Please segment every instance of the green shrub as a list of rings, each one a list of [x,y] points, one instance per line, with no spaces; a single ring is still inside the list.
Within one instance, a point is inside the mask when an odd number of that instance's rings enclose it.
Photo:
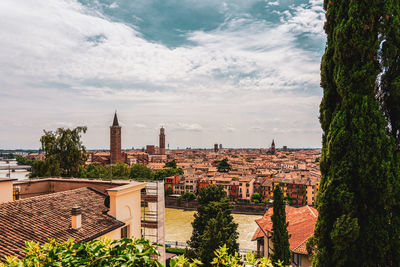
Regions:
[[[179,248],[166,247],[166,252],[171,253],[178,255],[181,255],[185,254],[185,249]]]

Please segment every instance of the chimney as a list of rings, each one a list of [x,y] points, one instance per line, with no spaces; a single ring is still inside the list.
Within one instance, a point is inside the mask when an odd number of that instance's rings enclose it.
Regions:
[[[72,229],[77,230],[81,228],[81,209],[80,207],[75,205],[71,210],[71,221]]]

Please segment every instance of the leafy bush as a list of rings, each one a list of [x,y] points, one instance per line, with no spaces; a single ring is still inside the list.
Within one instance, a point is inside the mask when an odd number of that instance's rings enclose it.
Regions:
[[[6,258],[6,262],[0,263],[0,267],[15,267],[32,266],[36,267],[59,266],[86,266],[99,267],[104,266],[163,267],[163,264],[156,259],[160,255],[157,249],[158,244],[152,243],[144,239],[132,239],[128,238],[112,241],[106,237],[100,240],[95,240],[85,243],[74,243],[73,238],[67,241],[62,243],[53,239],[41,246],[35,242],[26,242],[25,256],[22,260],[12,256]],[[233,255],[229,254],[227,246],[223,245],[214,252],[215,255],[211,263],[212,265],[221,266],[237,267],[242,266],[273,267],[272,262],[267,258],[257,259],[254,252],[246,255],[243,263],[237,252]],[[193,267],[202,266],[202,263],[196,259],[188,259],[183,254],[170,259],[170,267]],[[166,248],[166,251],[172,253],[183,253],[186,249],[170,248]],[[279,260],[274,266],[284,267]]]
[[[109,239],[105,238],[100,240],[95,240],[85,243],[74,243],[73,239],[69,239],[67,242],[61,243],[53,239],[41,246],[35,242],[26,242],[25,258],[21,259],[14,257],[7,257],[5,263],[0,263],[0,267],[35,266],[35,267],[54,266],[91,266],[95,267],[106,266],[163,266],[155,257],[159,254],[156,248],[157,244],[151,244],[148,240],[142,239],[132,239],[126,238],[119,240],[112,241]]]
[[[178,255],[181,255],[185,254],[185,249],[179,248],[166,247],[166,252],[171,253]]]

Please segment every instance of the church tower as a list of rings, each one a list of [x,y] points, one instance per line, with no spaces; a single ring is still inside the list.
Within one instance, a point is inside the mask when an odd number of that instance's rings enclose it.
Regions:
[[[160,153],[161,155],[165,155],[165,131],[163,127],[160,128],[159,141],[159,145]]]
[[[276,150],[275,149],[275,145],[274,138],[272,141],[270,150],[272,154],[275,154]]]
[[[122,160],[121,147],[121,128],[119,125],[117,116],[116,111],[114,117],[114,118],[112,126],[110,126],[110,163],[113,164]]]

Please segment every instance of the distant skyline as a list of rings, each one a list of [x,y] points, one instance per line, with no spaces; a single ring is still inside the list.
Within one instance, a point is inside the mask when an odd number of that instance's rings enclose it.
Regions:
[[[211,148],[216,143],[233,148],[245,147],[268,148],[274,138],[278,149],[283,146],[303,148],[321,147],[321,131],[318,119],[322,90],[319,85],[319,67],[326,40],[323,30],[324,14],[321,0],[247,0],[218,1],[214,0],[44,0],[39,1],[1,0],[0,6],[0,149],[38,149],[43,129],[54,130],[59,127],[87,126],[88,130],[82,139],[88,149],[109,148],[109,129],[116,109],[122,130],[122,148],[140,148],[148,144],[158,145],[159,127],[165,126],[167,144],[172,148],[200,147]]]

